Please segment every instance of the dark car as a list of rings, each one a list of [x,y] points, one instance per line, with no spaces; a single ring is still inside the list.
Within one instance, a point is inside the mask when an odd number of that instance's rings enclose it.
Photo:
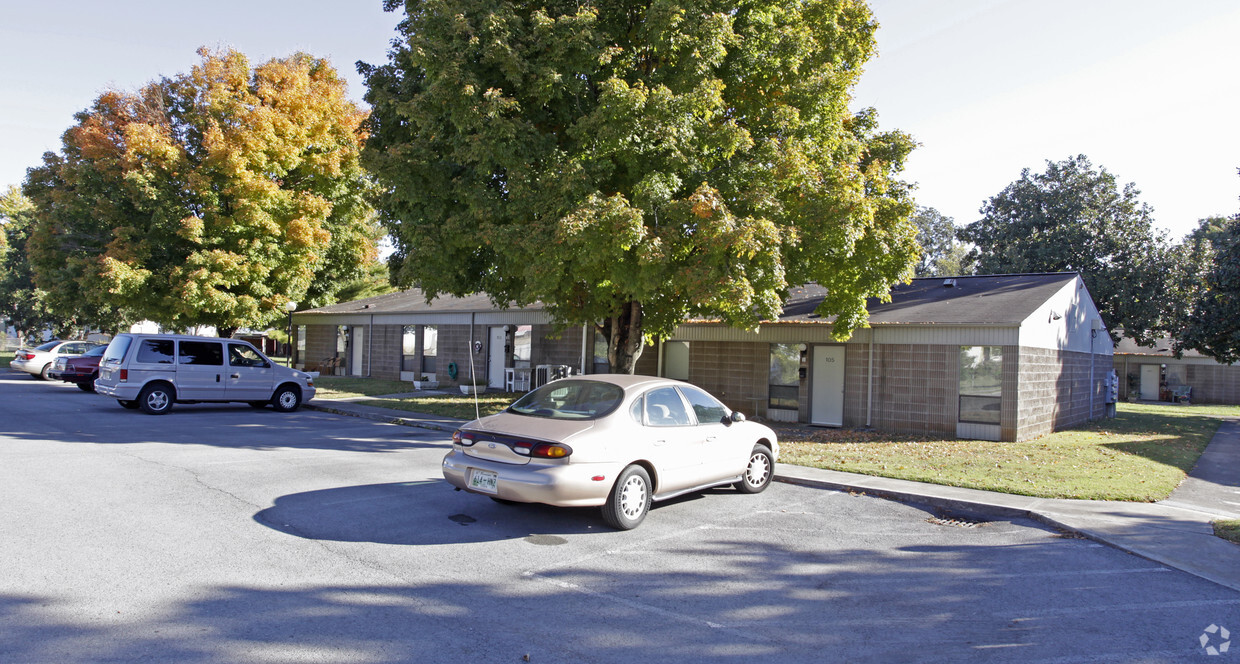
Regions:
[[[95,380],[98,376],[100,361],[107,347],[98,345],[79,356],[71,357],[57,357],[51,369],[47,371],[48,378],[76,384],[80,389],[90,392],[95,392]]]

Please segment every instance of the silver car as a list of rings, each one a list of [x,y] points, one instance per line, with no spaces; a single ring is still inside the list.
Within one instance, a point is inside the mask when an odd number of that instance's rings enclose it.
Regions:
[[[555,506],[601,506],[604,519],[610,526],[623,530],[634,528],[643,521],[653,500],[662,500],[715,486],[731,484],[744,493],[758,493],[771,482],[778,453],[776,435],[770,428],[747,420],[695,385],[662,378],[627,375],[590,375],[553,381],[525,395],[502,413],[472,421],[453,434],[453,448],[441,461],[444,478],[456,488],[484,495],[501,502],[542,503]]]
[[[10,361],[10,368],[27,372],[38,378],[45,380],[49,378],[48,373],[53,367],[56,360],[62,357],[78,356],[102,344],[86,341],[75,341],[53,340],[31,349],[22,347],[15,352],[14,359]]]

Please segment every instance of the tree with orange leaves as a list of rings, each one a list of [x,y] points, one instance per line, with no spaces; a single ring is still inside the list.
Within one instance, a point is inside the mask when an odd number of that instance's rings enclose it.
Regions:
[[[345,83],[327,61],[300,53],[251,68],[245,56],[233,50],[215,53],[200,49],[201,62],[188,73],[150,83],[136,93],[106,92],[76,118],[78,123],[64,133],[62,153],[45,153],[42,167],[30,169],[23,189],[35,204],[37,221],[28,249],[38,285],[47,291],[49,307],[62,315],[79,314],[106,328],[145,318],[176,330],[209,324],[225,332],[238,327],[261,327],[281,316],[289,299],[310,306],[328,303],[341,284],[360,275],[375,256],[378,229],[365,198],[367,181],[358,159],[366,114],[347,98]]]

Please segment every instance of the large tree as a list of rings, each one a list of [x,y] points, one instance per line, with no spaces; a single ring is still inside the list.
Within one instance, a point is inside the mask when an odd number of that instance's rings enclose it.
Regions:
[[[970,272],[965,260],[969,249],[957,239],[957,228],[953,219],[944,215],[935,208],[919,206],[911,219],[917,228],[917,240],[921,250],[921,256],[915,268],[915,277],[934,277],[957,276]]]
[[[1177,350],[1194,349],[1229,365],[1240,359],[1240,215],[1226,220],[1215,218],[1204,220],[1185,242],[1198,247],[1203,241],[1210,247],[1200,253],[1209,255],[1209,262],[1199,288],[1191,292],[1194,297],[1177,335]]]
[[[1150,343],[1168,328],[1168,284],[1165,278],[1168,260],[1165,237],[1152,229],[1152,208],[1139,201],[1139,191],[1132,182],[1120,188],[1114,176],[1103,168],[1095,168],[1083,154],[1060,162],[1048,162],[1045,172],[1036,174],[1025,168],[1019,179],[982,205],[982,218],[961,229],[961,238],[975,245],[970,255],[979,274],[1079,271],[1114,338],[1118,339],[1120,330],[1142,343]]]
[[[241,326],[260,327],[283,315],[283,304],[291,299],[311,306],[329,302],[340,284],[358,276],[374,255],[378,229],[365,198],[368,184],[359,162],[364,112],[346,97],[345,83],[327,61],[303,54],[272,60],[252,69],[244,55],[234,51],[215,53],[202,49],[201,62],[186,74],[153,82],[136,93],[106,92],[77,117],[77,124],[64,133],[61,154],[45,153],[43,166],[30,170],[24,189],[37,206],[38,223],[29,248],[38,283],[48,291],[58,313],[76,307],[154,321],[176,329],[208,324],[226,331]]]
[[[385,1],[388,11],[403,6],[406,15],[386,66],[360,65],[373,109],[365,161],[382,186],[379,210],[397,243],[393,269],[400,285],[419,284],[429,296],[485,292],[498,303],[542,301],[562,324],[598,323],[609,340],[612,370],[630,373],[647,337],[667,335],[688,315],[706,316],[749,329],[778,315],[788,284],[816,280],[831,292],[819,313],[838,316],[834,331],[843,336],[866,322],[865,298],[886,297],[893,282],[910,277],[917,250],[907,187],[895,178],[914,142],[901,132],[878,132],[873,112],[849,113],[850,92],[873,49],[874,22],[864,2],[764,0],[729,2],[691,0],[532,2],[501,0]]]
[[[33,204],[16,187],[10,186],[0,197],[0,233],[4,238],[4,250],[0,257],[0,317],[13,326],[22,338],[42,330],[52,324],[53,320],[44,303],[46,294],[35,286],[31,268],[26,256],[26,249],[30,232],[35,222]]]

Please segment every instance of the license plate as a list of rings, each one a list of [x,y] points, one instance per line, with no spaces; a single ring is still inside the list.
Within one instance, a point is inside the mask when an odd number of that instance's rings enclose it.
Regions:
[[[471,469],[468,485],[470,489],[486,493],[496,494],[497,490],[498,475],[494,472],[476,469]]]

